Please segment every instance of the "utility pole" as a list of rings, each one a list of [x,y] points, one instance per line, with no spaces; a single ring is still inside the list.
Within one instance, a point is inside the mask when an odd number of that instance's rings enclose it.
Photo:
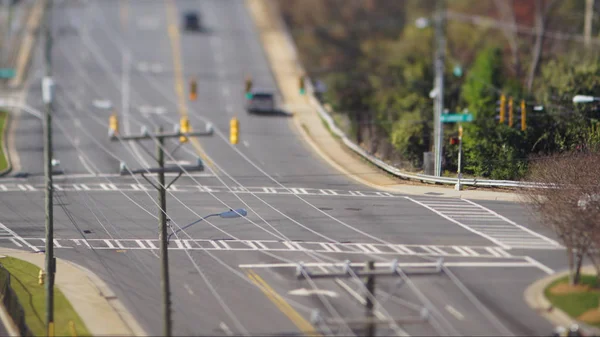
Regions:
[[[433,269],[426,267],[421,267],[417,270],[401,270],[398,265],[398,261],[394,260],[387,269],[376,270],[374,261],[368,261],[363,271],[356,268],[350,261],[346,261],[342,267],[341,272],[324,272],[314,273],[310,271],[301,263],[296,266],[296,275],[297,279],[329,279],[352,278],[367,278],[364,286],[367,291],[364,298],[360,298],[360,302],[365,306],[365,318],[356,318],[342,319],[321,317],[318,312],[313,313],[312,318],[314,324],[318,322],[326,324],[340,326],[345,325],[349,326],[366,327],[366,336],[372,337],[375,336],[377,324],[386,324],[394,328],[396,333],[404,333],[398,326],[400,324],[408,324],[423,323],[427,322],[429,318],[429,314],[427,308],[422,308],[418,316],[413,316],[394,318],[391,317],[387,318],[382,316],[381,313],[375,311],[375,277],[421,276],[437,275],[442,272],[443,260],[441,259],[432,265]]]
[[[584,40],[585,46],[589,48],[591,44],[591,38],[592,26],[593,18],[594,0],[586,0],[585,6],[584,29]]]
[[[443,145],[443,125],[441,119],[441,115],[444,110],[444,74],[445,52],[445,33],[444,31],[446,16],[445,0],[437,0],[436,6],[435,25],[436,52],[435,55],[435,100],[434,123],[434,136],[435,172],[435,176],[441,176],[442,171]]]
[[[374,321],[373,322],[374,316],[373,312],[374,304],[371,298],[375,296],[375,276],[370,273],[367,277],[366,288],[367,292],[365,298],[366,313],[368,322],[367,325],[367,336],[371,337],[375,335],[375,331],[376,327]],[[370,260],[372,261],[368,261],[366,269],[367,273],[374,271],[375,268],[374,261]]]
[[[45,33],[45,59],[46,75],[42,80],[43,98],[45,105],[46,103],[44,156],[45,164],[44,168],[45,178],[45,230],[46,232],[45,251],[46,293],[46,330],[49,336],[54,336],[54,281],[56,269],[56,265],[53,248],[53,208],[52,149],[52,127],[51,129],[53,105],[52,55],[52,0],[48,0],[46,4]]]
[[[168,253],[168,244],[166,202],[166,190],[181,176],[184,171],[203,171],[204,167],[201,160],[198,157],[197,165],[192,166],[188,165],[184,166],[165,167],[164,156],[164,151],[165,139],[172,138],[178,138],[180,143],[171,153],[171,157],[179,149],[181,145],[187,142],[189,137],[208,136],[213,134],[212,126],[208,126],[206,132],[190,132],[188,117],[183,117],[180,122],[181,127],[176,125],[175,132],[171,133],[163,133],[162,127],[158,127],[155,134],[153,136],[144,129],[140,135],[133,135],[117,136],[118,132],[118,120],[115,114],[109,119],[109,136],[112,141],[137,141],[146,140],[155,138],[157,141],[155,157],[141,144],[138,145],[157,161],[158,167],[156,168],[133,170],[128,170],[123,162],[121,165],[121,175],[130,174],[139,174],[155,188],[158,192],[158,202],[160,206],[159,215],[159,229],[161,268],[161,279],[163,315],[163,331],[162,335],[168,337],[172,336],[172,328]],[[165,172],[174,172],[179,174],[171,182],[165,185]],[[158,175],[158,185],[153,182],[144,174],[155,173]]]

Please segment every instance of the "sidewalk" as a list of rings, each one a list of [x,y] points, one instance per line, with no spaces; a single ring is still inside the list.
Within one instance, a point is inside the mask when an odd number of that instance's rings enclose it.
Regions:
[[[307,96],[301,96],[298,91],[298,77],[304,72],[298,60],[295,47],[286,31],[286,27],[276,7],[276,3],[269,0],[246,0],[246,4],[258,30],[265,51],[270,62],[273,73],[286,105],[294,114],[293,122],[308,144],[326,161],[335,168],[358,182],[376,189],[396,193],[487,200],[519,201],[519,195],[511,193],[475,190],[455,191],[452,186],[442,187],[426,186],[394,177],[378,168],[366,163],[364,159],[350,150],[331,134],[323,124],[317,112],[310,104]]]
[[[569,274],[568,270],[550,275],[537,281],[531,285],[525,290],[524,295],[525,300],[530,307],[556,326],[562,326],[567,328],[573,324],[577,324],[585,330],[590,332],[597,336],[600,335],[600,329],[577,321],[561,310],[553,306],[546,298],[544,294],[544,291],[552,282]],[[584,266],[581,270],[581,274],[595,274],[596,272],[592,266]]]
[[[95,336],[113,335],[118,336],[147,336],[147,334],[103,281],[90,271],[82,267],[61,259],[57,259],[57,271],[55,284],[63,293],[84,322],[89,331]],[[23,260],[43,268],[46,259],[44,254],[6,248],[0,248],[0,255],[9,256]]]

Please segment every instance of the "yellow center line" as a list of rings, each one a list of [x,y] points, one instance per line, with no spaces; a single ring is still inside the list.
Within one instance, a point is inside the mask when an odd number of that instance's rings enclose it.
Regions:
[[[179,112],[182,117],[188,117],[188,112],[186,100],[182,61],[180,41],[180,35],[177,23],[177,19],[175,7],[176,6],[173,0],[166,0],[166,17],[168,24],[168,32],[171,43],[171,47],[173,56],[173,61],[175,77],[175,88],[178,98],[178,104]],[[191,136],[189,139],[192,145],[205,163],[212,168],[214,168],[213,162],[208,157],[197,138]]]
[[[253,270],[248,270],[247,275],[252,282],[259,287],[265,296],[284,314],[289,318],[304,335],[309,336],[321,336],[309,321],[308,321],[301,315],[290,305],[271,287],[257,274]]]

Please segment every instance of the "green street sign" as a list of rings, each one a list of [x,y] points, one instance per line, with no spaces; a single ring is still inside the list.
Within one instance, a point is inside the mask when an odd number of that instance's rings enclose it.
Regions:
[[[15,77],[16,76],[15,69],[9,68],[0,68],[0,78],[5,79],[10,79]]]
[[[473,122],[473,115],[471,114],[442,114],[441,117],[441,121],[444,123],[469,122]]]

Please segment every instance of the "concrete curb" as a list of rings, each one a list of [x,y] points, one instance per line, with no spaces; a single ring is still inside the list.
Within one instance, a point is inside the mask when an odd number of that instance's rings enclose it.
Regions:
[[[133,316],[117,298],[108,285],[92,272],[85,268],[72,262],[57,258],[57,271],[55,283],[69,301],[92,335],[99,336],[111,335],[120,336],[149,336]],[[0,248],[0,254],[24,260],[37,266],[42,270],[44,267],[44,254],[8,248]]]
[[[9,148],[7,144],[10,138],[8,134],[10,133],[11,129],[10,125],[12,120],[11,115],[6,111],[6,120],[2,130],[0,130],[0,137],[2,137],[2,148],[3,154],[7,162],[7,168],[0,172],[0,178],[6,175],[12,171],[12,164],[11,157],[9,153]]]
[[[27,69],[31,59],[32,52],[34,47],[38,29],[42,21],[44,15],[46,2],[48,0],[37,0],[27,20],[25,31],[26,36],[23,39],[20,45],[15,68],[16,72],[16,76],[8,82],[8,87],[12,89],[17,89],[21,87],[23,82],[26,77]]]
[[[553,306],[544,294],[545,289],[553,282],[569,274],[568,269],[548,276],[538,280],[529,286],[524,292],[524,298],[529,307],[536,311],[543,317],[549,321],[555,326],[562,326],[567,328],[573,324],[576,324],[583,328],[586,332],[590,332],[596,335],[600,335],[600,329],[579,321],[571,317],[566,313],[560,309]],[[595,269],[591,266],[585,266],[581,270],[582,274],[595,274]]]
[[[391,178],[388,173],[361,161],[357,154],[346,151],[344,145],[335,137],[328,132],[322,125],[320,116],[309,103],[303,103],[313,123],[303,123],[302,117],[297,113],[293,113],[293,124],[304,141],[326,162],[331,166],[359,183],[381,191],[413,195],[471,199],[476,200],[486,200],[520,202],[520,195],[512,193],[468,190],[456,191],[450,188],[433,187],[418,185],[403,184],[398,177]],[[289,95],[290,91],[286,91],[286,81],[290,71],[294,73],[303,73],[303,67],[299,62],[295,45],[280,15],[275,13],[277,4],[267,0],[246,0],[245,3],[249,13],[253,20],[255,28],[258,33],[272,73],[281,94],[286,104],[299,103],[298,99]],[[348,166],[369,168],[368,172],[373,172],[371,181],[364,179],[347,169],[340,163],[348,161]],[[326,141],[322,138],[332,138],[335,143],[329,142],[330,147],[337,148],[326,150]],[[288,51],[277,54],[277,50],[282,48]],[[312,136],[313,133],[320,134],[319,138]],[[385,185],[381,182],[390,182]],[[274,41],[279,42],[273,46]],[[284,74],[285,70],[289,72]]]
[[[14,321],[8,312],[3,303],[0,303],[0,320],[6,329],[10,337],[16,337],[20,336],[19,330],[14,322]]]

